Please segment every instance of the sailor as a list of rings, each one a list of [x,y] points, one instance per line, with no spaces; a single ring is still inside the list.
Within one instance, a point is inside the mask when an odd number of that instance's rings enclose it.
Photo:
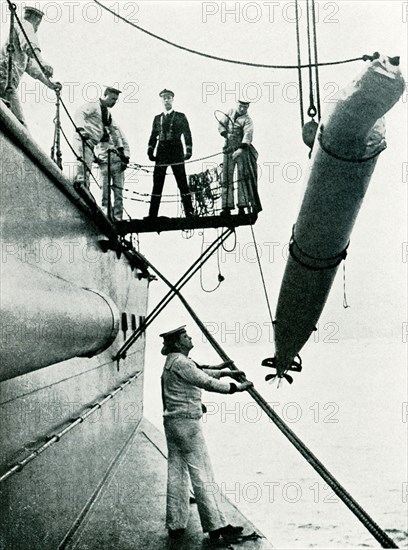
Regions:
[[[111,115],[110,110],[117,102],[121,91],[116,88],[106,85],[103,98],[96,101],[84,103],[77,111],[74,116],[74,120],[77,127],[74,139],[74,146],[75,152],[79,159],[77,163],[76,172],[74,179],[77,184],[83,184],[89,188],[89,180],[92,164],[95,159],[94,150],[96,146],[101,143],[107,143],[106,151],[110,147],[116,148],[119,158],[123,164],[127,164],[129,155],[125,151],[125,145],[123,139],[123,134],[113,120]],[[107,192],[105,198],[107,204]]]
[[[102,183],[102,209],[106,215],[108,212],[108,203],[110,199],[110,190],[112,189],[114,198],[113,213],[113,220],[118,221],[122,220],[123,214],[123,198],[124,172],[128,165],[130,158],[130,151],[128,142],[121,128],[115,122],[115,132],[109,136],[109,141],[100,141],[95,147],[94,152],[99,166]]]
[[[235,166],[237,174],[238,200],[237,204],[239,214],[246,214],[245,209],[257,211],[261,210],[257,189],[257,169],[256,165],[257,153],[252,144],[253,136],[253,122],[248,113],[249,101],[239,100],[235,108],[228,111],[219,124],[219,132],[225,139],[222,179],[222,215],[229,215],[235,206],[234,199],[234,180]]]
[[[184,113],[173,111],[174,91],[164,89],[159,94],[163,104],[163,112],[154,118],[147,153],[150,160],[156,162],[153,175],[153,187],[148,218],[157,218],[166,174],[167,165],[171,166],[174,175],[179,189],[184,210],[186,216],[193,216],[192,201],[187,182],[184,161],[190,159],[192,155],[192,137],[188,121]],[[184,150],[181,135],[184,139],[186,153]]]
[[[160,335],[163,339],[162,355],[167,356],[162,376],[162,393],[164,412],[164,426],[168,450],[168,469],[167,492],[166,525],[170,538],[182,538],[188,522],[189,508],[189,479],[191,481],[203,531],[208,532],[211,539],[215,540],[221,538],[230,541],[241,534],[243,528],[228,525],[221,510],[219,493],[213,491],[214,481],[212,469],[201,426],[203,407],[201,400],[201,390],[226,394],[244,391],[253,385],[250,381],[226,383],[220,379],[227,376],[233,378],[245,376],[242,371],[233,371],[228,368],[229,362],[214,366],[200,366],[188,357],[190,351],[193,347],[192,339],[186,332],[185,325]]]
[[[38,29],[43,17],[43,12],[33,7],[26,6],[24,9],[24,18],[22,22],[24,33],[16,22],[8,40],[0,52],[0,96],[10,108],[13,113],[22,124],[26,126],[26,123],[17,91],[22,75],[26,72],[33,78],[41,81],[48,87],[52,89],[61,89],[61,83],[54,83],[49,80],[53,73],[53,67],[43,60],[37,34]],[[11,73],[9,82],[9,51],[11,47],[12,58]],[[44,69],[43,71],[34,56],[33,51]]]

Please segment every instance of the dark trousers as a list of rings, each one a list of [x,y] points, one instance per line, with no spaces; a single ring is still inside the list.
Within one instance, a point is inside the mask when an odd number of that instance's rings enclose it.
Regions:
[[[167,168],[166,166],[159,166],[165,163],[157,161],[157,163],[154,169],[153,178],[153,188],[149,212],[149,217],[157,217],[159,209]],[[176,180],[179,190],[181,194],[181,198],[186,217],[192,215],[193,210],[191,197],[188,186],[184,163],[180,164],[171,165],[172,170]]]

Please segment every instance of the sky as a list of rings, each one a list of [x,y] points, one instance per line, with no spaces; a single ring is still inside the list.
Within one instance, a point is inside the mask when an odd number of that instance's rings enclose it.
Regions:
[[[118,20],[91,1],[38,2],[30,2],[46,12],[39,33],[43,58],[54,67],[54,78],[63,84],[63,98],[71,113],[84,102],[98,98],[105,85],[116,84],[124,91],[112,113],[130,141],[131,162],[150,165],[146,152],[153,116],[161,111],[159,91],[167,87],[175,92],[174,108],[186,114],[193,134],[193,159],[221,152],[223,141],[217,133],[216,111],[227,111],[240,97],[251,101],[249,112],[254,122],[254,144],[259,153],[259,192],[264,207],[254,228],[273,314],[286,261],[287,245],[306,185],[309,166],[308,149],[302,142],[296,71],[256,68],[219,62],[185,52],[157,40]],[[338,338],[390,338],[398,345],[404,342],[406,324],[407,208],[407,92],[386,117],[388,147],[380,156],[351,239],[344,284],[343,271],[339,270],[320,323],[321,336],[330,338],[333,331]],[[196,1],[136,2],[104,2],[136,24],[181,45],[218,56],[258,63],[296,64],[294,2],[200,2]],[[213,257],[185,290],[185,296],[223,344],[272,343],[273,339],[250,228],[238,228],[234,253],[221,252],[218,259],[224,281],[216,292],[202,292],[218,286],[217,257]],[[319,61],[343,60],[378,51],[391,56],[401,55],[401,71],[407,75],[407,1],[318,1],[317,6],[317,33]],[[140,250],[171,280],[176,280],[200,254],[202,245],[211,242],[218,233],[208,230],[190,235],[177,232],[140,235]],[[53,139],[54,95],[37,81],[24,77],[19,89],[31,134],[47,152]],[[359,62],[320,68],[320,92],[323,111],[335,101],[335,93],[362,71],[365,63]],[[207,353],[205,343],[181,306],[174,301],[151,328],[147,346],[157,348],[157,333],[187,322],[202,352]],[[127,171],[128,196],[151,192],[151,174]],[[306,2],[300,2],[300,21],[302,61],[307,62]],[[129,200],[125,207],[133,217],[146,216],[149,204]],[[167,290],[158,282],[151,285],[150,302],[153,306]],[[71,176],[73,156],[63,143],[64,173]],[[8,30],[8,8],[4,0],[1,4],[2,41]],[[167,176],[164,193],[177,193],[173,176]],[[188,173],[199,172],[207,166],[199,162],[188,165]],[[61,121],[68,136],[74,132],[64,113]],[[303,71],[305,109],[307,109],[307,71]],[[162,204],[161,213],[171,215],[173,206]],[[342,308],[345,290],[350,308]],[[231,238],[226,247],[235,245]],[[16,2],[20,11],[24,3]]]

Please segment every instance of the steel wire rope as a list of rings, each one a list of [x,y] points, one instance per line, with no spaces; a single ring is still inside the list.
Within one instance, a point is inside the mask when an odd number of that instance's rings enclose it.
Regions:
[[[268,293],[264,276],[260,258],[258,250],[258,244],[256,239],[252,221],[250,221],[250,225],[256,256],[259,269],[264,292],[265,298],[270,319],[272,328],[274,331],[274,321],[271,309]],[[246,201],[248,205],[251,202],[247,186],[245,184],[244,188],[244,192],[246,196]]]
[[[222,154],[222,152],[220,152],[209,155],[196,159],[186,160],[178,162],[159,164],[150,165],[136,164],[141,168],[149,168],[162,167],[166,166],[167,167],[177,165],[188,164],[205,160],[209,159]]]
[[[315,71],[316,97],[317,105],[317,111],[318,119],[320,122],[321,116],[321,109],[320,94],[319,71],[318,58],[317,35],[317,28],[315,6],[315,0],[312,0],[312,19],[313,37],[314,49]]]
[[[259,269],[262,283],[266,302],[269,315],[271,323],[272,329],[274,329],[274,321],[271,309],[268,293],[265,280],[260,258],[258,250],[258,246],[255,235],[252,222],[250,225],[256,256]]]
[[[310,15],[310,7],[309,0],[306,0],[306,6],[307,34],[308,54],[309,64],[308,68],[309,78],[309,107],[307,113],[312,119],[317,113],[317,110],[314,104],[313,80],[312,75],[312,69],[311,60],[312,56],[311,51],[311,46]]]
[[[282,69],[298,69],[298,65],[276,65],[255,63],[225,58],[213,55],[180,45],[143,28],[131,21],[127,19],[97,0],[92,1],[108,12],[116,18],[124,22],[146,34],[167,44],[187,52],[218,61],[241,65],[261,68]],[[356,61],[365,60],[366,56],[362,56],[343,60],[320,63],[320,66],[328,66],[354,62]],[[306,64],[307,65],[301,65],[301,68],[306,68],[310,66]]]
[[[133,190],[129,188],[121,187],[114,184],[112,184],[112,188],[120,188],[124,191],[127,192],[141,196],[149,197],[154,196],[173,197],[177,197],[180,195],[176,194],[164,194],[160,195],[151,193],[142,193],[138,191]],[[184,195],[189,195],[194,196],[196,193],[196,191],[191,191],[187,193],[184,193]],[[221,185],[216,187],[212,188],[213,191],[217,191],[221,189]],[[220,197],[215,197],[218,198]]]

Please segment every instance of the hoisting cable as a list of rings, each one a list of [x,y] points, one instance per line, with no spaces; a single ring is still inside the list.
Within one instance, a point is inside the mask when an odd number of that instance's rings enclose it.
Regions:
[[[308,51],[308,58],[309,62],[308,66],[309,84],[309,106],[306,114],[312,119],[304,124],[303,102],[303,90],[300,94],[302,129],[302,136],[303,142],[310,148],[309,155],[310,159],[317,133],[318,123],[313,119],[317,115],[320,122],[321,115],[320,100],[319,81],[317,47],[316,25],[315,6],[315,0],[312,0],[312,26],[310,20],[310,1],[306,0],[306,24]],[[313,27],[313,37],[314,63],[312,63],[311,26]],[[314,102],[314,84],[316,89],[317,109]],[[315,68],[315,83],[313,83],[312,69],[313,65]],[[301,76],[299,76],[299,86],[301,86]],[[369,55],[362,58],[365,60],[369,59]],[[298,48],[300,49],[299,43]],[[299,72],[301,73],[300,67]],[[298,23],[298,18],[296,22]]]
[[[114,360],[118,361],[125,358],[128,350],[145,331],[150,324],[175,296],[179,291],[191,278],[233,232],[233,229],[226,229],[223,233],[214,240],[210,245],[179,279],[171,290],[166,294],[149,314],[144,321],[130,336],[115,355]],[[146,266],[150,264],[143,255],[137,252],[137,256]]]
[[[299,24],[299,19],[298,0],[295,0],[295,8],[296,30],[297,54],[298,64],[297,68],[298,70],[298,75],[299,95],[300,93],[299,100],[300,106],[301,126],[303,129],[304,123],[304,119],[303,96],[303,86],[302,82],[301,59],[300,43]]]
[[[143,28],[131,21],[127,19],[97,0],[92,1],[111,14],[116,18],[128,24],[146,34],[176,48],[204,57],[215,60],[230,63],[261,68],[284,69],[298,69],[298,65],[278,65],[254,63],[220,57],[195,50],[173,42]],[[338,61],[320,63],[319,66],[328,66],[354,62],[357,61],[365,60],[366,56],[362,56]],[[299,67],[306,68],[310,66],[306,64]]]
[[[286,424],[254,387],[246,390],[260,407],[275,424],[278,428],[294,446],[313,468],[324,480],[334,492],[353,513],[380,544],[384,548],[399,548],[387,534],[354,499],[338,481],[334,477],[323,464],[289,427]],[[224,363],[229,361],[231,370],[239,370],[228,356],[205,326],[183,296],[166,278],[156,267],[146,260],[149,268],[178,295],[180,300],[195,322]],[[246,377],[242,377],[242,382],[245,378]]]
[[[316,92],[317,110],[318,119],[320,122],[321,116],[320,92],[319,75],[318,57],[317,40],[317,34],[315,6],[315,0],[312,0],[312,15],[313,33],[314,53],[315,75]]]
[[[313,118],[317,115],[317,110],[314,104],[313,83],[312,72],[312,68],[311,61],[312,63],[311,48],[311,42],[310,19],[310,13],[309,0],[306,0],[307,27],[308,56],[309,64],[308,68],[309,78],[309,107],[307,113],[309,117]]]
[[[254,244],[257,260],[264,292],[265,298],[270,319],[272,328],[274,328],[274,322],[272,313],[268,294],[265,280],[262,267],[258,250],[258,247],[254,232],[253,225],[251,222],[250,226]]]

